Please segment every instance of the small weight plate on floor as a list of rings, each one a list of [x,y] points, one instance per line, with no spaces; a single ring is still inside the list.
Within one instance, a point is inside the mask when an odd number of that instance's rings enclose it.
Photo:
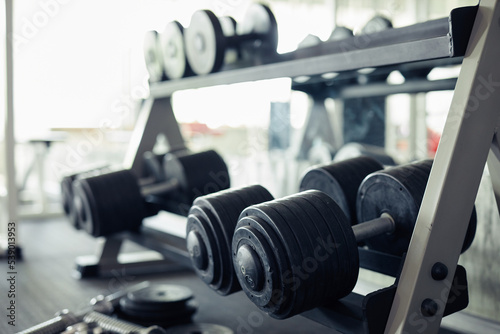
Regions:
[[[169,311],[174,310],[179,307],[185,305],[187,301],[193,298],[193,292],[188,288],[180,285],[160,284],[156,284],[140,290],[127,293],[127,298],[130,302],[132,308],[139,308],[153,311],[156,310],[164,310]]]
[[[199,307],[199,303],[193,299],[186,301],[184,305],[181,305],[170,310],[159,310],[137,308],[127,297],[120,299],[120,309],[118,315],[133,322],[148,326],[153,325],[170,326],[179,323],[186,323],[190,322],[191,317],[195,314]]]
[[[186,56],[184,42],[184,27],[177,21],[171,21],[166,26],[163,32],[159,36],[159,40],[162,56],[163,65],[166,77],[169,79],[177,79],[192,75],[192,71],[186,60]]]
[[[214,13],[208,10],[201,10],[196,12],[192,15],[189,27],[185,31],[184,36],[187,60],[194,73],[199,75],[203,75],[216,72],[222,67],[226,48],[225,39],[222,28],[218,19]]]
[[[182,325],[169,328],[165,333],[172,334],[233,334],[234,332],[233,330],[227,327],[219,325],[206,323],[194,323],[192,324]]]
[[[147,31],[144,37],[143,43],[145,63],[149,74],[149,78],[150,82],[160,82],[163,78],[163,68],[160,50],[158,40],[158,31]]]
[[[238,23],[237,30],[238,35],[247,35],[251,34],[260,35],[260,39],[246,41],[241,43],[240,48],[245,59],[250,59],[255,56],[264,53],[275,53],[278,45],[278,31],[276,19],[270,8],[266,5],[254,3],[250,5],[245,14],[243,19]]]

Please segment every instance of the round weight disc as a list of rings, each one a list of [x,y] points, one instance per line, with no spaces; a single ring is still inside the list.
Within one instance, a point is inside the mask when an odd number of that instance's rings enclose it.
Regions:
[[[212,150],[191,154],[175,154],[167,153],[164,158],[164,167],[167,180],[174,179],[178,181],[180,188],[172,197],[185,204],[191,206],[195,198],[229,188],[230,184],[229,172],[225,163],[221,156],[216,152]]]
[[[362,143],[351,142],[344,145],[338,150],[334,157],[334,162],[337,162],[345,160],[362,156],[367,156],[373,158],[383,165],[388,166],[392,166],[397,165],[393,158],[389,155],[385,151],[382,147],[375,146]]]
[[[193,297],[192,290],[184,286],[165,284],[156,284],[140,290],[129,292],[127,295],[128,300],[134,305],[142,309],[161,310],[173,310],[184,304]]]
[[[143,43],[145,63],[149,74],[149,78],[150,82],[158,82],[162,80],[163,76],[163,70],[162,57],[160,51],[158,39],[158,31],[149,31],[145,34]]]
[[[342,26],[337,26],[332,32],[328,39],[328,40],[333,41],[341,40],[352,37],[353,36],[353,32],[352,30]]]
[[[130,170],[123,170],[86,178],[78,179],[73,182],[74,200],[74,206],[79,218],[80,226],[88,233],[95,237],[110,235],[119,232],[129,230],[137,230],[141,224],[144,217],[144,204],[136,178]]]
[[[356,197],[359,186],[365,177],[371,173],[384,168],[378,161],[369,157],[358,157],[309,169],[301,180],[300,191],[313,189],[322,191],[331,197],[341,208],[344,213],[351,222],[352,225],[356,224]]]
[[[219,325],[206,323],[195,323],[193,324],[189,324],[172,327],[167,330],[166,333],[171,334],[233,334],[234,331],[227,327]]]
[[[240,48],[246,59],[257,53],[275,53],[278,45],[278,31],[276,19],[270,8],[266,5],[254,3],[250,5],[244,16],[243,20],[238,24],[237,29],[238,35],[249,35],[251,34],[259,35],[261,36],[257,39],[241,42]]]
[[[225,39],[221,25],[214,13],[208,10],[201,10],[195,12],[191,18],[190,26],[185,31],[184,35],[187,60],[194,73],[202,75],[218,71],[222,66],[225,53]]]
[[[193,72],[186,61],[186,58],[184,42],[184,27],[177,21],[172,21],[167,24],[163,32],[159,36],[159,42],[161,50],[163,63],[165,74],[168,79],[178,79],[189,75]]]
[[[392,24],[390,20],[382,16],[378,15],[368,21],[361,31],[362,34],[370,34],[379,32],[392,28]]]

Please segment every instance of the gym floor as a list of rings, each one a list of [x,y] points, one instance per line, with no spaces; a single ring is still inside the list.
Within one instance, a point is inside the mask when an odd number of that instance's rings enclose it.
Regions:
[[[97,245],[96,239],[73,229],[64,217],[50,220],[22,221],[19,227],[19,244],[22,248],[23,259],[17,263],[17,273],[15,285],[16,320],[15,327],[9,325],[4,317],[0,323],[0,333],[15,333],[42,322],[53,317],[56,312],[63,309],[77,311],[85,307],[91,298],[99,294],[109,294],[122,288],[148,280],[154,283],[167,283],[184,285],[193,290],[195,298],[199,303],[199,308],[193,319],[197,323],[213,323],[230,327],[237,333],[337,333],[331,329],[300,316],[285,320],[274,320],[260,311],[240,292],[227,297],[221,297],[204,285],[198,277],[191,271],[163,274],[121,277],[119,272],[113,278],[76,279],[73,275],[76,257],[95,253]],[[7,279],[0,279],[1,291],[7,291]],[[124,251],[137,250],[137,245],[125,244]],[[4,293],[2,293],[3,308],[8,301]],[[443,329],[440,333],[455,333]]]

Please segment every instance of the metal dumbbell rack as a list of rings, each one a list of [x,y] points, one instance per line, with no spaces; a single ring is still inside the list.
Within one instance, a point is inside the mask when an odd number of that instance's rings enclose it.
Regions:
[[[495,0],[483,0],[478,6],[458,8],[449,13],[451,17],[386,31],[368,36],[359,36],[336,42],[327,42],[289,54],[278,56],[259,66],[228,70],[208,75],[152,84],[149,98],[143,106],[126,158],[126,164],[141,176],[141,158],[146,150],[151,150],[158,134],[164,133],[172,149],[184,149],[185,145],[172,109],[171,96],[176,91],[219,85],[284,77],[309,76],[310,80],[292,88],[317,92],[335,84],[335,79],[325,79],[325,73],[348,73],[362,68],[373,67],[385,70],[410,70],[463,63],[459,78],[434,81],[419,79],[396,85],[379,83],[339,87],[337,98],[351,98],[359,96],[385,96],[398,93],[412,93],[456,89],[437,154],[432,169],[408,253],[404,259],[359,248],[361,267],[396,277],[396,284],[365,296],[354,293],[339,301],[332,301],[331,305],[306,312],[304,316],[344,332],[371,333],[437,333],[443,316],[465,308],[468,302],[468,296],[465,269],[457,264],[468,221],[486,161],[490,170],[493,186],[498,204],[500,199],[500,140],[496,135],[499,119],[500,94],[496,92],[500,84],[500,68],[497,63],[500,53],[498,42],[500,38],[500,7]],[[170,250],[158,240],[162,233],[145,226],[142,234],[129,236],[132,240],[167,254]],[[111,254],[113,258],[118,256],[117,246]],[[107,241],[110,246],[117,242],[112,238]],[[109,260],[106,255],[100,259]]]

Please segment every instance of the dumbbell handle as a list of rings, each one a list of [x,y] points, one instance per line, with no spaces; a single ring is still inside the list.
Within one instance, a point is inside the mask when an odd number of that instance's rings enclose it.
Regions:
[[[381,217],[365,222],[352,226],[353,232],[357,241],[359,242],[385,233],[389,234],[394,232],[396,225],[394,219],[387,213],[382,213]]]
[[[85,315],[92,311],[96,311],[104,313],[111,313],[119,302],[119,300],[129,292],[140,290],[149,286],[149,282],[145,281],[106,296],[99,295],[99,296],[92,298],[90,308],[76,315],[66,309],[60,312],[53,318],[16,334],[57,334],[63,331],[68,327],[82,321]]]
[[[151,195],[159,195],[176,191],[180,188],[180,184],[178,180],[176,179],[170,179],[170,180],[163,182],[155,184],[151,184],[143,187],[141,187],[141,195],[144,197]]]

